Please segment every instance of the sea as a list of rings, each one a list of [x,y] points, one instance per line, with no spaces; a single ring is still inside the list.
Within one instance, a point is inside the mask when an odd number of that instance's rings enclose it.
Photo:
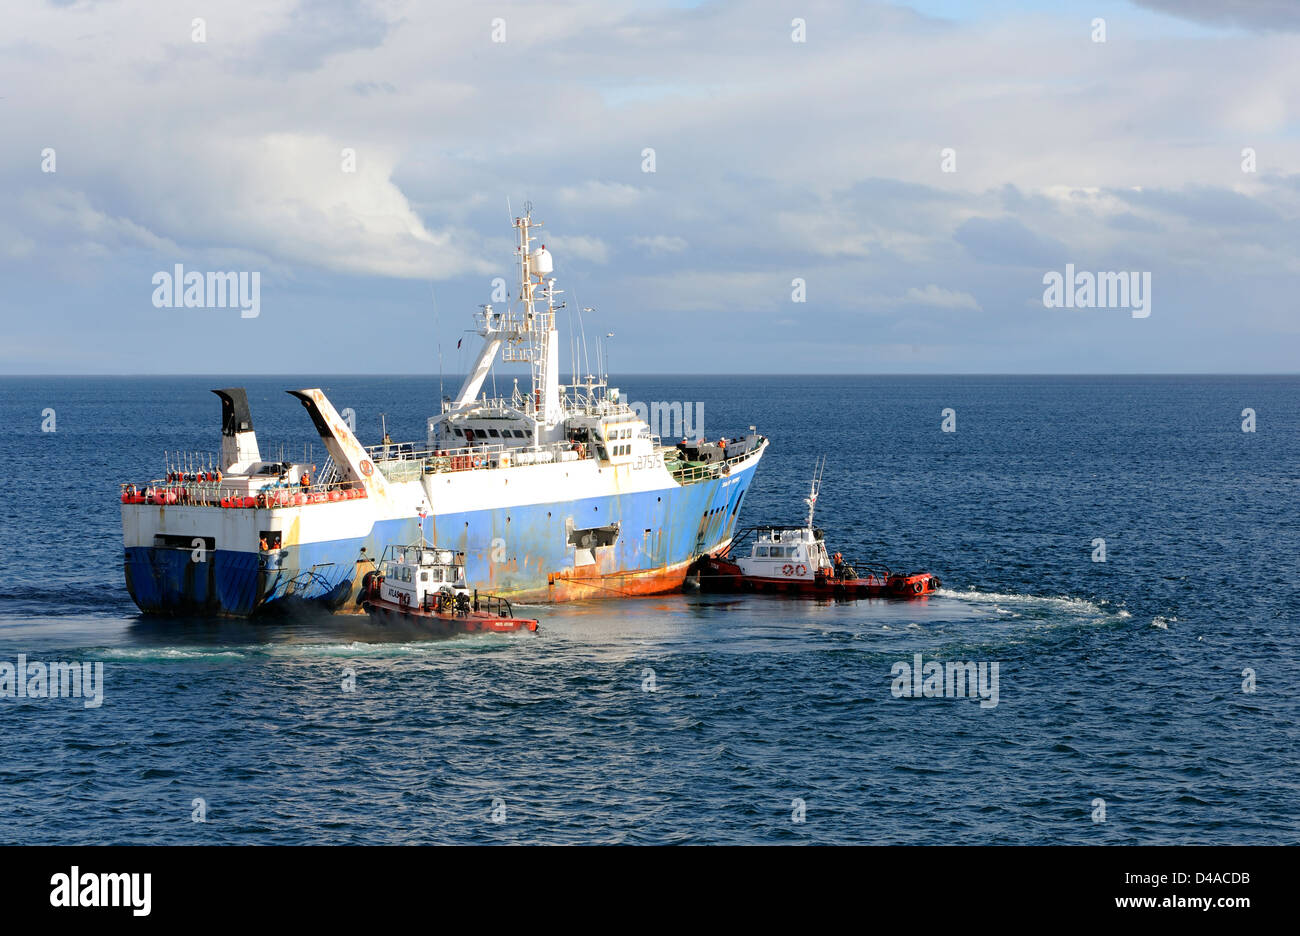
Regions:
[[[394,441],[423,439],[426,419],[456,382],[429,376],[0,377],[0,843],[413,844],[454,843],[695,844],[1295,844],[1300,841],[1300,591],[1300,378],[1292,376],[629,376],[617,382],[625,400],[691,406],[709,439],[757,428],[772,440],[742,510],[742,524],[801,523],[815,462],[827,458],[816,520],[831,547],[859,565],[936,573],[943,587],[929,599],[831,601],[698,592],[527,608],[539,633],[429,639],[391,634],[354,617],[313,615],[271,620],[159,619],[141,616],[124,588],[118,484],[160,476],[166,452],[218,452],[221,410],[211,388],[246,385],[263,452],[299,459],[314,440],[308,415],[285,389],[322,386],[338,409],[353,409],[362,442],[380,442],[381,414]],[[22,698],[2,675],[20,660],[102,663],[101,698]],[[949,667],[983,674],[977,689],[948,678]]]

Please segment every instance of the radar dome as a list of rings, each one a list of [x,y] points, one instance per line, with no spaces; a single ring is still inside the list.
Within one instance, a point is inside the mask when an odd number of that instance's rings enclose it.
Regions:
[[[543,245],[532,252],[530,259],[532,271],[535,274],[544,276],[553,272],[553,260],[551,255],[544,245]]]

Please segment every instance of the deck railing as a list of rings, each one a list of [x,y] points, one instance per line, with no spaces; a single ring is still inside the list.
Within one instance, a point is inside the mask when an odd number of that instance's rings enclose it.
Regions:
[[[171,481],[160,479],[143,486],[131,484],[121,484],[121,502],[128,504],[145,504],[163,506],[194,506],[228,508],[260,508],[300,506],[365,498],[367,493],[362,482],[337,482],[322,484],[270,484],[250,493],[235,489],[221,482]]]
[[[196,480],[193,475],[156,479],[144,485],[121,484],[122,503],[138,504],[206,506],[229,508],[260,508],[293,506],[364,498],[368,495],[364,482],[333,480],[338,476],[332,473],[329,481],[305,486],[284,482],[273,482],[250,492],[234,487],[222,480]],[[437,450],[418,448],[412,444],[370,447],[367,452],[386,476],[410,473],[412,481],[420,475],[496,468],[505,465],[551,464],[562,460],[566,452],[575,455],[568,461],[596,459],[596,446],[588,443],[558,443],[539,448],[512,448],[500,444]],[[665,462],[674,480],[682,485],[729,475],[732,468],[750,456],[755,449],[751,447],[744,452],[712,462]],[[212,473],[203,472],[202,477],[211,478]],[[538,455],[550,456],[537,460]]]
[[[732,468],[742,462],[755,452],[756,448],[750,448],[742,453],[716,461],[701,463],[684,463],[678,468],[670,470],[675,480],[683,484],[716,478],[729,474]]]

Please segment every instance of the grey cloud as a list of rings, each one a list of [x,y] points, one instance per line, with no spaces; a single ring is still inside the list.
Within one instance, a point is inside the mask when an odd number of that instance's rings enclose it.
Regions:
[[[1020,221],[1012,217],[996,218],[975,217],[965,222],[954,233],[954,240],[963,246],[975,260],[984,263],[1005,266],[1055,266],[1067,253],[1066,246],[1056,239],[1037,234]]]
[[[0,104],[14,132],[0,135],[0,277],[56,299],[91,323],[99,307],[65,291],[65,269],[78,270],[127,317],[143,273],[112,290],[123,254],[154,270],[191,253],[242,249],[285,267],[280,308],[322,296],[322,327],[294,345],[326,368],[365,366],[329,325],[351,323],[358,297],[404,315],[436,262],[441,324],[420,324],[422,338],[463,327],[462,313],[489,299],[491,275],[511,276],[506,202],[532,198],[554,241],[557,270],[573,309],[593,305],[620,336],[619,369],[712,366],[710,339],[753,350],[745,364],[792,371],[822,365],[825,349],[790,347],[766,323],[809,320],[836,336],[860,335],[863,348],[918,330],[954,350],[932,369],[1048,369],[1079,351],[1113,350],[1086,330],[1059,341],[1083,320],[1042,315],[1040,274],[1065,264],[1172,272],[1156,289],[1172,311],[1176,272],[1178,325],[1199,319],[1214,338],[1181,366],[1203,369],[1255,369],[1262,345],[1278,359],[1300,343],[1274,323],[1289,301],[1300,227],[1300,178],[1267,174],[1293,162],[1290,37],[1249,35],[1115,44],[1106,68],[1030,16],[990,29],[978,22],[935,23],[894,5],[813,0],[792,11],[779,0],[726,0],[685,8],[583,0],[557,8],[509,7],[509,44],[492,46],[481,6],[409,4],[390,28],[393,5],[288,2],[264,17],[226,18],[201,49],[131,4],[93,8],[87,24],[121,37],[115,44],[79,43],[38,16],[0,54]],[[1167,366],[1167,348],[1130,347],[1123,362],[1148,371]],[[393,349],[393,367],[425,370],[424,342]],[[526,70],[528,144],[509,128]],[[1261,173],[1241,175],[1234,155],[1247,143],[1261,148]],[[46,144],[59,148],[59,176],[41,176],[35,156]],[[1231,325],[1223,320],[1219,281],[1242,292]],[[960,149],[959,173],[941,173],[938,152],[949,144]],[[809,43],[790,42],[791,16],[807,17]],[[86,205],[57,197],[55,181],[86,192]],[[641,172],[641,147],[657,147],[658,172]],[[357,149],[359,172],[339,171],[343,146]],[[808,304],[791,304],[792,278],[807,279]],[[222,349],[214,346],[198,366],[227,367]],[[266,344],[266,367],[275,368],[280,345]],[[1282,340],[1245,341],[1250,327]],[[57,67],[67,81],[40,81]]]
[[[392,83],[386,81],[382,82],[370,81],[357,81],[352,86],[352,90],[356,93],[362,96],[367,96],[380,93],[387,94],[395,94],[397,89]]]
[[[1153,220],[1138,215],[1132,212],[1126,212],[1110,217],[1107,221],[1108,226],[1116,230],[1140,233],[1158,233],[1165,230],[1164,226]]]
[[[1261,201],[1228,189],[1203,186],[1191,186],[1178,191],[1162,189],[1118,190],[1112,193],[1132,205],[1156,210],[1200,222],[1229,225],[1272,223],[1281,219],[1277,211]]]
[[[240,62],[241,70],[257,73],[285,74],[317,70],[331,55],[361,49],[373,49],[382,45],[389,32],[390,24],[363,0],[300,0],[283,28],[262,38],[250,55]]]
[[[1136,5],[1189,20],[1213,26],[1236,27],[1256,30],[1300,31],[1300,4],[1293,0],[1132,0]]]

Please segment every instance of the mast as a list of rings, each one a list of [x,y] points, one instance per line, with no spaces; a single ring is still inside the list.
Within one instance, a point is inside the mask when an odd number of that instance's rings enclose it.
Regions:
[[[559,421],[562,415],[558,381],[559,365],[559,338],[555,320],[556,302],[555,278],[548,275],[553,271],[553,261],[544,244],[534,250],[532,230],[543,225],[531,221],[531,203],[526,203],[524,213],[513,221],[519,237],[516,252],[520,262],[520,314],[515,333],[503,352],[502,360],[528,362],[531,375],[530,413],[540,426],[550,427]]]
[[[815,465],[809,497],[805,498],[805,502],[809,507],[807,526],[809,530],[813,529],[813,522],[815,507],[820,491],[822,477],[827,456],[823,455],[819,464]]]
[[[559,339],[555,313],[565,305],[555,303],[561,291],[555,288],[556,279],[551,276],[553,261],[544,244],[533,250],[533,229],[543,226],[531,220],[531,204],[526,204],[524,214],[512,221],[519,237],[516,252],[519,259],[520,289],[517,308],[508,307],[505,313],[496,313],[491,305],[481,306],[479,335],[485,340],[474,366],[450,408],[455,409],[472,405],[499,351],[503,362],[529,363],[532,386],[525,410],[535,421],[539,431],[553,427],[564,417],[559,387]]]

